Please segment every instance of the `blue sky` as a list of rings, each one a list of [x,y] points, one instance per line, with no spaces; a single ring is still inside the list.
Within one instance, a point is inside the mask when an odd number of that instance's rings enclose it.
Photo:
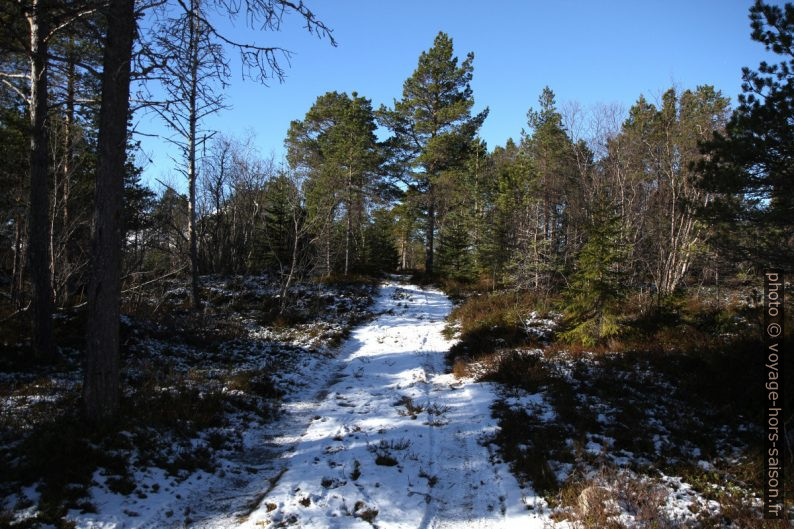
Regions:
[[[398,0],[306,0],[309,5],[334,32],[338,47],[306,33],[297,17],[287,18],[281,33],[255,33],[223,23],[235,39],[254,38],[259,44],[281,46],[295,52],[284,83],[265,86],[241,79],[238,56],[230,54],[233,75],[225,96],[231,108],[207,119],[206,127],[236,136],[254,135],[257,148],[265,155],[283,156],[283,140],[291,120],[302,118],[318,96],[330,90],[356,92],[371,99],[375,108],[401,96],[402,84],[415,68],[419,54],[431,46],[437,31],[446,31],[453,39],[457,56],[475,52],[473,88],[477,110],[490,106],[490,114],[480,131],[490,148],[520,134],[529,108],[535,106],[541,89],[548,84],[556,93],[558,103],[575,100],[585,106],[600,103],[619,103],[629,107],[641,93],[653,99],[674,83],[684,89],[710,83],[734,101],[740,90],[741,66],[755,67],[766,56],[762,46],[750,39],[748,12],[752,0],[576,1],[560,0],[548,1]],[[152,184],[156,178],[178,183],[173,171],[173,150],[161,139],[141,136],[143,151],[137,161],[144,166],[144,180]],[[162,125],[153,117],[137,115],[137,128],[147,133],[166,133]]]

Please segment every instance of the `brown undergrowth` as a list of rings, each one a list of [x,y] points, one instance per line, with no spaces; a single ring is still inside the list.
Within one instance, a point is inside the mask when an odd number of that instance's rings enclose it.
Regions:
[[[552,304],[529,293],[504,292],[470,297],[451,312],[448,334],[459,338],[448,357],[453,374],[501,383],[505,395],[540,395],[553,411],[553,419],[539,416],[538,411],[511,404],[507,397],[492,408],[501,426],[494,440],[517,475],[545,497],[557,514],[581,527],[623,527],[609,506],[620,505],[623,512],[633,511],[639,527],[666,527],[679,522],[652,514],[660,501],[659,490],[673,486],[661,476],[677,476],[702,500],[716,502],[719,508],[692,507],[689,526],[721,527],[730,522],[736,527],[764,527],[757,502],[762,489],[761,450],[764,371],[759,307],[746,297],[736,295],[719,305],[695,296],[683,296],[651,308],[627,302],[619,336],[599,346],[589,348],[556,342],[540,343],[521,326],[528,313],[546,314]],[[580,497],[588,488],[599,508],[582,511]],[[791,340],[794,310],[789,309],[786,340]],[[794,491],[794,479],[789,474],[786,489]],[[792,386],[791,369],[782,383]],[[651,525],[640,520],[657,520]]]

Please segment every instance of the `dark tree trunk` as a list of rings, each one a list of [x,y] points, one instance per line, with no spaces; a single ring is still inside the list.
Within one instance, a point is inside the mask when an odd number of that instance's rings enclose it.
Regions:
[[[431,183],[428,194],[429,203],[426,230],[426,243],[425,272],[427,276],[432,276],[434,272],[433,268],[434,264],[434,245],[435,223],[435,206],[436,208],[435,191],[434,187]]]
[[[15,219],[14,257],[13,260],[12,283],[11,288],[11,299],[15,309],[20,309],[22,305],[22,291],[25,260],[23,254],[23,245],[24,219],[18,214]]]
[[[330,277],[332,272],[331,259],[331,235],[330,228],[323,228],[326,230],[325,243],[325,276]]]
[[[119,330],[121,255],[123,236],[122,214],[129,102],[130,66],[135,28],[134,0],[110,0],[107,10],[107,35],[103,63],[102,86],[102,100],[100,108],[94,220],[92,247],[93,262],[88,294],[87,352],[83,391],[83,412],[90,422],[101,422],[111,417],[117,412],[119,404]]]
[[[62,178],[63,228],[68,234],[70,228],[70,205],[71,175],[73,168],[72,162],[74,155],[73,137],[75,109],[75,92],[76,76],[74,58],[74,38],[70,37],[66,47],[67,86],[66,93],[66,109],[64,121],[64,155]],[[67,236],[63,244],[63,259],[64,267],[68,269],[71,263],[72,249],[71,237]],[[67,282],[65,290],[66,297],[71,296],[71,290]]]
[[[31,44],[30,135],[30,183],[29,218],[28,224],[29,266],[32,288],[32,342],[34,353],[37,359],[47,361],[54,357],[55,351],[51,317],[53,308],[50,263],[49,189],[48,182],[49,167],[47,117],[48,94],[47,47],[44,37],[47,31],[42,15],[43,8],[40,2],[34,1],[28,20],[30,30]]]
[[[348,170],[346,206],[346,221],[345,244],[345,253],[344,274],[345,278],[349,274],[350,258],[350,251],[352,228],[352,168]]]
[[[195,154],[193,154],[190,165],[189,176],[188,226],[189,236],[189,246],[191,277],[191,303],[195,311],[201,309],[201,303],[199,287],[198,249],[196,227],[196,185],[195,162]],[[193,144],[190,149],[195,152]]]

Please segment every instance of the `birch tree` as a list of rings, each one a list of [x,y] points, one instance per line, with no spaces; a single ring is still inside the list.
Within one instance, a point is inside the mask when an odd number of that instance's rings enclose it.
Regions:
[[[658,109],[642,97],[631,110],[620,140],[625,147],[627,169],[635,174],[630,179],[639,183],[639,196],[632,207],[639,208],[639,216],[643,218],[641,232],[642,236],[637,245],[639,257],[652,281],[660,299],[674,292],[686,276],[703,240],[704,230],[697,217],[697,210],[709,204],[711,195],[698,187],[692,165],[700,159],[699,142],[706,140],[716,131],[723,128],[727,120],[728,100],[712,87],[702,86],[693,91],[687,90],[679,95],[675,89],[668,90],[663,96],[661,105]]]

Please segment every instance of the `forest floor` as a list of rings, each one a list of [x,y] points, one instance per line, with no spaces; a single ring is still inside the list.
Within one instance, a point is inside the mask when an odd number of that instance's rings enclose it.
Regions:
[[[189,310],[166,325],[152,323],[152,306],[124,319],[126,402],[135,401],[123,426],[102,441],[72,431],[68,408],[76,400],[80,365],[68,358],[58,371],[21,376],[6,369],[0,410],[4,422],[1,457],[15,471],[1,481],[0,527],[155,528],[431,528],[746,527],[759,498],[735,475],[746,455],[746,439],[755,433],[743,418],[716,430],[726,414],[709,418],[682,399],[681,369],[665,371],[627,356],[558,353],[509,348],[450,372],[451,349],[465,344],[448,317],[454,305],[442,291],[389,280],[376,292],[370,285],[297,285],[291,295],[294,309],[280,315],[262,313],[279,298],[264,278],[204,278],[207,307],[200,321],[192,321]],[[554,331],[554,315],[531,314],[522,332],[540,341]],[[165,291],[157,303],[171,303],[167,313],[179,315],[187,297],[181,286]]]
[[[278,283],[267,277],[202,277],[203,310],[197,314],[189,308],[187,290],[181,280],[161,282],[146,292],[135,291],[124,299],[121,335],[123,392],[119,420],[98,432],[85,427],[79,413],[85,309],[59,310],[54,320],[60,358],[54,364],[41,365],[32,360],[25,317],[0,320],[0,499],[0,528],[140,527],[160,518],[148,526],[183,526],[200,517],[202,500],[218,486],[232,492],[224,508],[244,510],[260,490],[260,474],[267,474],[273,449],[268,439],[289,423],[280,420],[293,414],[289,396],[310,394],[326,384],[334,369],[336,353],[353,327],[373,317],[371,308],[377,289],[372,283],[299,283],[290,288],[285,310],[280,311],[281,295]],[[245,486],[255,483],[250,496]]]
[[[313,368],[315,376],[283,399],[283,415],[265,428],[246,428],[243,434],[245,465],[255,471],[240,476],[230,470],[240,467],[238,461],[222,461],[226,472],[196,473],[176,488],[164,477],[158,484],[155,475],[145,476],[161,493],[143,498],[108,493],[95,487],[91,494],[97,513],[73,514],[78,527],[194,527],[198,528],[261,527],[439,528],[446,527],[544,527],[544,502],[528,488],[522,488],[496,453],[498,447],[490,442],[497,428],[490,409],[497,398],[497,387],[490,383],[462,382],[446,372],[444,357],[451,343],[441,334],[452,303],[440,291],[392,282],[385,283],[372,309],[378,318],[355,329],[334,358]]]

